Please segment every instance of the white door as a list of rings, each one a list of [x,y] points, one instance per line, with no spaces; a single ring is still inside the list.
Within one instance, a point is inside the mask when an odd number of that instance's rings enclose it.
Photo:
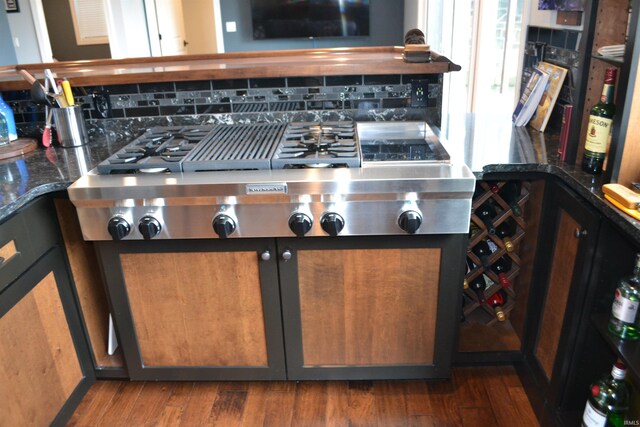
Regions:
[[[187,44],[184,23],[182,5],[182,0],[155,0],[155,5],[160,46],[161,52],[161,56],[180,55],[187,53]]]

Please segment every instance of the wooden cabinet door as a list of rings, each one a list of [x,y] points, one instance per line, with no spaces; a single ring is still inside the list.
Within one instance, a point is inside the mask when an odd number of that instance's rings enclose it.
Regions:
[[[529,350],[532,368],[544,393],[546,401],[553,407],[557,406],[558,398],[562,393],[573,349],[576,343],[576,337],[586,293],[600,224],[599,215],[582,200],[558,183],[552,190],[546,205],[554,207],[547,218],[541,224],[543,235],[539,253],[546,259],[542,262],[547,266],[533,282],[547,283],[546,287],[535,285],[531,295],[529,308],[533,314],[534,332],[531,336]]]
[[[276,252],[274,240],[218,240],[212,241],[132,242],[106,242],[99,245],[103,265],[111,267],[105,271],[117,327],[131,379],[196,380],[233,379],[284,379],[284,362],[276,260],[266,255]]]
[[[18,279],[6,288],[0,296],[0,424],[10,426],[28,425],[35,426],[61,425],[66,422],[94,380],[91,361],[81,329],[68,279],[64,270],[64,262],[58,248],[47,254]]]
[[[412,236],[408,237],[317,239],[279,239],[278,244],[287,364],[288,379],[403,378],[443,377],[448,375],[460,306],[460,297],[466,236]]]

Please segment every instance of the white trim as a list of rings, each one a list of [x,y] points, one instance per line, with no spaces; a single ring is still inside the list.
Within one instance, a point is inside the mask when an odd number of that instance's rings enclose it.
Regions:
[[[42,62],[47,63],[54,62],[51,45],[47,27],[43,8],[42,4],[42,0],[28,0],[31,7],[33,21],[36,38],[37,39],[39,52]]]
[[[222,29],[223,24],[222,23],[220,0],[213,0],[214,20],[214,26],[215,30],[216,40],[217,53],[225,53],[224,44],[224,37]]]
[[[144,0],[144,6],[147,24],[149,44],[151,53],[151,56],[162,56],[162,51],[159,36],[159,31],[157,19],[157,13],[156,9],[155,0]]]

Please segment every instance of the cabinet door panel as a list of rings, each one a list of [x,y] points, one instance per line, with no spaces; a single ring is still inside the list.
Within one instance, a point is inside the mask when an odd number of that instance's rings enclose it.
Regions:
[[[575,230],[580,230],[580,224],[563,210],[560,215],[560,219],[549,281],[549,286],[543,307],[543,311],[538,342],[535,350],[535,354],[549,381],[552,376],[567,305],[578,250],[579,242],[575,235]]]
[[[61,298],[72,298],[66,289],[63,297],[59,292],[56,274],[52,271],[41,273],[48,263],[55,262],[61,265],[61,256],[54,257],[50,254],[18,280],[8,287],[0,302],[0,398],[0,425],[48,425],[56,421],[62,422],[72,412],[93,379],[83,371],[82,363],[88,366],[88,356],[85,348],[81,349],[86,360],[81,360],[72,336]]]
[[[301,312],[304,366],[329,365],[374,365],[429,364],[433,363],[433,350],[438,293],[440,256],[440,249],[371,249],[367,250],[298,250],[298,274]]]
[[[137,254],[122,254],[120,258],[143,364],[149,366],[268,366],[258,263],[256,252],[233,252],[223,253],[191,252],[187,253]]]

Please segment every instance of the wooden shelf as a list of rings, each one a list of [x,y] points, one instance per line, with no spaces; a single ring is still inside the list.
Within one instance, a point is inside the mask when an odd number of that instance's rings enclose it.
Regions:
[[[591,320],[593,324],[602,337],[608,344],[615,353],[625,364],[629,373],[633,376],[636,382],[640,382],[640,341],[631,341],[619,339],[608,331],[608,327],[609,315],[600,313],[592,315]]]

